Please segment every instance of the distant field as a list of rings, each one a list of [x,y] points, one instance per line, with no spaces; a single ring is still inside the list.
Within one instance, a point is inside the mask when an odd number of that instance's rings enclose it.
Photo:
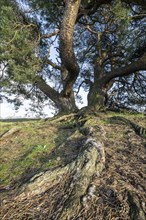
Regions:
[[[26,121],[32,121],[41,120],[41,118],[13,118],[15,119],[11,118],[9,119],[0,119],[0,122],[19,122],[23,121],[21,122]]]

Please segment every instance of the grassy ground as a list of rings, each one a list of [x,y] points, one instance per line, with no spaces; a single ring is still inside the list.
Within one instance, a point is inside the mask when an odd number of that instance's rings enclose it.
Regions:
[[[70,163],[78,154],[82,140],[79,126],[75,126],[76,121],[73,116],[65,116],[65,117],[46,120],[36,120],[0,121],[0,134],[4,134],[0,140],[0,192],[4,193],[4,197],[7,195],[7,190],[12,187],[16,188],[26,182],[36,174],[66,164]],[[100,180],[99,178],[92,180],[97,187],[97,197],[101,197],[103,200],[106,198],[107,212],[113,210],[114,208],[110,209],[108,206],[111,201],[108,195],[108,190],[116,191],[118,201],[124,201],[124,197],[119,197],[124,195],[125,189],[129,187],[136,192],[143,198],[144,196],[143,192],[145,187],[144,178],[144,169],[145,140],[137,135],[135,133],[129,126],[121,124],[121,125],[110,124],[108,118],[115,116],[122,116],[146,128],[146,117],[142,114],[132,114],[128,113],[122,114],[110,112],[106,113],[101,113],[94,115],[87,115],[86,120],[85,127],[94,126],[102,127],[106,132],[106,137],[101,135],[97,128],[96,138],[104,143],[106,156],[106,160],[105,169]],[[96,207],[93,203],[91,209],[94,214]],[[101,201],[99,207],[103,205]],[[123,194],[120,194],[121,190]],[[72,139],[72,134],[74,134]],[[127,205],[125,200],[125,205]]]
[[[0,143],[0,158],[1,162],[0,167],[0,187],[12,184],[12,182],[22,178],[26,180],[32,176],[37,172],[48,169],[52,166],[56,166],[61,163],[60,158],[61,151],[57,151],[57,146],[65,142],[67,138],[74,131],[71,129],[60,129],[61,125],[62,126],[70,125],[75,122],[71,120],[64,120],[60,122],[47,120],[48,121],[40,120],[20,120],[14,121],[0,121],[0,134],[1,134],[9,130],[9,131],[13,130],[11,134],[7,135],[7,133],[1,138]],[[101,113],[95,117],[89,117],[87,124],[87,126],[92,125],[105,125],[106,129],[110,129],[108,125],[108,117],[115,116],[119,115],[131,120],[140,125],[146,127],[145,118],[143,114],[119,114],[111,112],[107,112],[109,114]],[[121,135],[123,134],[118,132],[112,133],[107,131],[109,136],[114,138]]]
[[[54,148],[59,145],[65,140],[68,135],[68,132],[62,134],[62,131],[58,131],[58,127],[53,125],[53,126],[48,123],[41,120],[40,121],[35,121],[0,122],[1,134],[9,130],[9,131],[13,130],[11,134],[7,135],[7,133],[1,138],[0,149],[1,154],[0,155],[1,164],[0,167],[0,176],[1,182],[0,180],[1,187],[3,186],[12,184],[12,182],[18,181],[18,179],[27,179],[34,175],[34,173],[47,169],[51,166],[59,165],[59,155],[52,153]]]

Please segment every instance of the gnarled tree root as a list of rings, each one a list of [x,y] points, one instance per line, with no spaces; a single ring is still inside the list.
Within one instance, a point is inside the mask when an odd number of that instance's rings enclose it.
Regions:
[[[21,189],[20,194],[16,197],[17,201],[22,201],[26,198],[29,198],[43,194],[54,186],[58,184],[62,181],[69,175],[68,184],[68,192],[65,199],[64,204],[60,213],[55,212],[53,219],[70,219],[78,213],[82,206],[86,206],[86,196],[90,190],[91,195],[91,189],[89,190],[89,186],[92,179],[96,174],[98,177],[104,168],[105,157],[104,152],[104,147],[102,143],[98,141],[90,135],[87,135],[79,153],[75,160],[68,164],[63,167],[59,167],[51,171],[48,171],[35,176],[31,179],[29,183],[25,184]]]

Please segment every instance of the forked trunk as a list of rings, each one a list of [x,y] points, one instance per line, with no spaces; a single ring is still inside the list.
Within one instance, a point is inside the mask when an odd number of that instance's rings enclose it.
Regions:
[[[40,90],[49,98],[54,102],[55,106],[58,110],[59,114],[66,114],[68,113],[77,111],[77,107],[75,103],[75,99],[73,90],[71,89],[70,88],[71,92],[69,96],[64,96],[63,90],[61,93],[60,93],[56,91],[47,84],[43,78],[39,77],[37,77],[35,83]]]
[[[78,109],[75,103],[75,100],[73,90],[71,94],[69,97],[65,97],[64,95],[60,94],[60,96],[58,100],[55,102],[57,103],[55,103],[59,111],[59,114],[63,114],[67,113],[76,112]]]

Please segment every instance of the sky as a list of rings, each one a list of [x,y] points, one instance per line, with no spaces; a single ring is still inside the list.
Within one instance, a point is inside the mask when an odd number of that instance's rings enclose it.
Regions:
[[[34,112],[30,112],[29,109],[29,107],[30,101],[28,101],[24,100],[23,105],[17,110],[16,111],[13,105],[14,104],[7,103],[9,102],[4,101],[1,103],[0,104],[0,117],[1,119],[14,118],[35,118],[36,116]],[[82,103],[77,103],[77,106],[80,108],[87,105],[87,93],[84,92],[82,88],[81,89],[79,94],[82,96],[83,100],[82,99],[83,103],[81,104]],[[49,105],[44,108],[45,117],[53,117],[54,113],[53,109]]]
[[[4,102],[0,104],[0,118],[4,119],[7,118],[25,118],[23,117],[33,118],[35,117],[35,113],[28,111],[26,110],[29,109],[29,103],[28,101],[24,101],[24,105],[22,106],[17,110],[16,111],[13,105],[8,103],[9,102],[4,101]],[[54,112],[53,111],[49,106],[44,108],[44,111],[47,116],[48,117],[52,117]]]

